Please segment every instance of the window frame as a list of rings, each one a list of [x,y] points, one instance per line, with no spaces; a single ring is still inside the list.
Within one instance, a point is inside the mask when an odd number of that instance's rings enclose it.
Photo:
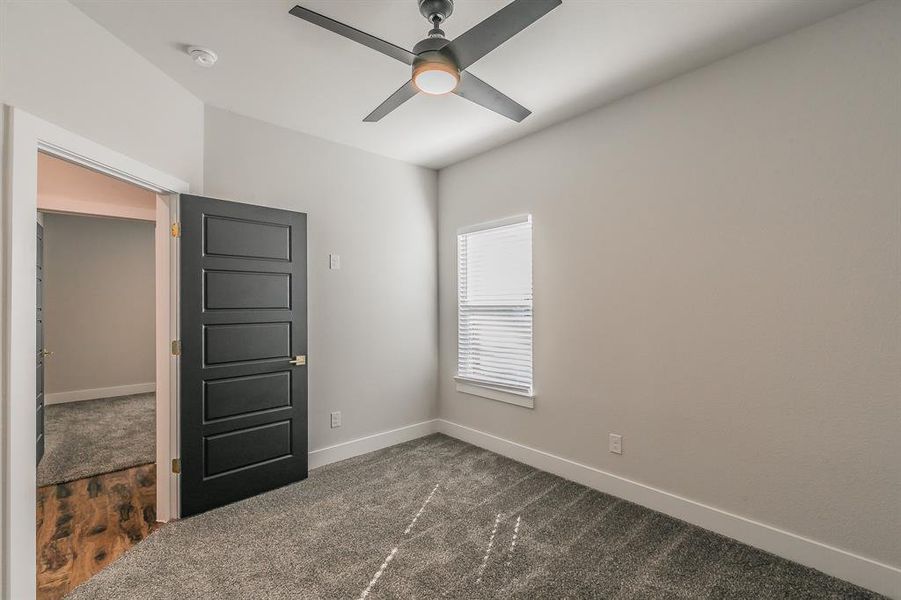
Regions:
[[[530,358],[532,366],[531,392],[523,392],[492,385],[488,383],[471,379],[460,375],[459,341],[460,331],[460,279],[459,258],[460,236],[481,231],[512,225],[527,223],[531,224],[530,233],[530,262],[532,266],[531,283],[534,294],[534,235],[532,214],[523,214],[505,218],[480,223],[459,228],[455,240],[455,291],[457,303],[456,319],[457,331],[457,355],[454,379],[456,383],[456,391],[465,394],[487,398],[527,408],[533,409],[536,393],[534,363],[534,296],[532,302],[531,324],[532,328],[532,344]]]

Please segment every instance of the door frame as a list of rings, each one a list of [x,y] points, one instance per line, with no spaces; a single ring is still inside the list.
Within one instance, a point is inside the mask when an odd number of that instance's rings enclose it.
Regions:
[[[178,478],[169,467],[172,459],[178,456],[177,395],[177,358],[171,355],[171,341],[178,338],[177,241],[170,235],[169,226],[177,212],[177,194],[190,191],[186,182],[16,108],[7,106],[5,111],[6,157],[4,168],[3,210],[5,214],[3,236],[4,281],[2,393],[3,441],[1,462],[3,478],[0,524],[2,528],[0,575],[2,597],[33,598],[36,592],[36,483],[34,435],[36,425],[33,403],[23,400],[34,396],[36,387],[35,370],[32,363],[36,350],[34,333],[36,240],[33,232],[37,211],[37,158],[40,151],[157,192],[155,249],[156,284],[157,520],[166,521],[178,516]]]

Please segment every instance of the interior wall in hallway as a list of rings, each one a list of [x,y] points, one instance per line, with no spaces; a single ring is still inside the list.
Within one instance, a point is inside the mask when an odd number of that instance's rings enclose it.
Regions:
[[[151,222],[58,214],[44,214],[44,283],[45,347],[54,353],[45,365],[45,387],[49,403],[72,392],[140,385],[152,386],[155,379],[155,339],[154,334],[155,270],[154,237],[155,223]]]
[[[38,156],[37,207],[39,211],[100,215],[111,217],[156,221],[157,197],[155,193],[140,187],[39,151]]]

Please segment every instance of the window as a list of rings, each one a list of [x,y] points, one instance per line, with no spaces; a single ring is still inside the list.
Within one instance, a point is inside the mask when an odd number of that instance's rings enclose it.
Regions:
[[[531,407],[533,392],[532,346],[532,231],[531,216],[523,216],[463,229],[458,235],[458,390]]]

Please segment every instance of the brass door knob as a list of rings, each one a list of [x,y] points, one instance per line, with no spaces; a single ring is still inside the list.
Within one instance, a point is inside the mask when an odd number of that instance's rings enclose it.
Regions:
[[[45,348],[40,351],[42,357],[49,357],[53,355],[53,352],[48,350]]]
[[[295,359],[288,361],[292,364],[296,366],[301,366],[306,364],[306,355],[298,355],[300,356],[295,356]]]

